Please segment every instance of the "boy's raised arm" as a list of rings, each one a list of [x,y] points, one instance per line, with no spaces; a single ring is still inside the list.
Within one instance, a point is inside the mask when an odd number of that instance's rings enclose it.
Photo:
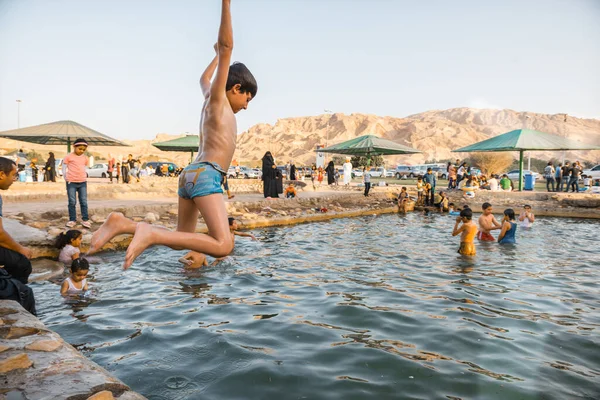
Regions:
[[[200,81],[200,85],[203,95],[205,99],[210,95],[211,80],[217,67],[218,59],[218,45],[219,44],[215,43],[214,48],[216,54],[201,76]]]
[[[210,96],[217,98],[222,98],[225,96],[227,80],[229,72],[229,68],[233,47],[233,37],[230,8],[230,0],[222,0],[222,7],[221,20],[218,37],[218,63],[216,72],[216,76],[210,88]]]

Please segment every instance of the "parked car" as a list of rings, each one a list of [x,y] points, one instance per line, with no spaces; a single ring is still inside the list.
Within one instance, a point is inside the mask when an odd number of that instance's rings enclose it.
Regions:
[[[512,170],[507,173],[509,179],[514,180],[518,180],[519,176],[519,169],[514,169],[516,170]],[[523,170],[523,177],[529,174],[533,174],[536,180],[541,177],[538,173],[528,170]]]
[[[583,170],[582,175],[590,176],[593,179],[600,179],[600,165],[596,165],[590,169]]]
[[[445,179],[447,179],[448,176],[447,169],[446,167],[432,167],[432,172],[434,172],[438,178]]]
[[[287,179],[287,173],[286,166],[284,165],[282,166],[277,166],[277,170],[278,169],[281,171],[283,179]]]
[[[371,168],[371,170],[369,172],[372,178],[373,177],[381,177],[383,174],[383,168],[381,167],[374,167],[376,168]]]
[[[98,163],[100,164],[95,164],[90,168],[86,168],[86,171],[87,177],[92,178],[104,178],[108,177],[108,171],[107,173],[108,165],[109,164],[103,163]]]
[[[55,168],[56,174],[57,176],[61,176],[63,175],[62,170],[62,163],[63,159],[55,159]]]
[[[386,172],[385,177],[388,178],[393,178],[394,176],[394,170],[386,170]]]
[[[352,171],[353,177],[361,177],[363,176],[363,172],[362,169],[353,169]]]
[[[227,178],[233,179],[234,177],[235,179],[237,175],[236,174],[235,168],[234,166],[230,166],[227,171]]]
[[[249,169],[248,174],[248,178],[251,179],[260,179],[262,176],[262,170],[258,168],[253,168],[255,169]]]
[[[419,175],[423,174],[419,168],[420,167],[414,166],[399,165],[394,172],[394,176],[398,179],[414,178],[418,176]]]

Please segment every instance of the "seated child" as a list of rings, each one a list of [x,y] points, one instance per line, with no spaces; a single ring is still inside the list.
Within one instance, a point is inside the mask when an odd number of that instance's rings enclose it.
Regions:
[[[498,243],[503,244],[515,244],[516,242],[515,236],[517,227],[515,220],[515,215],[514,210],[510,209],[506,209],[504,212],[504,217],[502,225],[501,231],[498,237]]]
[[[452,236],[455,236],[461,233],[460,246],[458,252],[463,255],[473,256],[476,255],[476,250],[474,244],[474,239],[478,230],[476,225],[472,222],[472,210],[468,208],[461,210],[460,215],[456,219],[455,225],[453,229]],[[464,223],[459,228],[460,222]]]
[[[449,214],[451,216],[459,216],[460,214],[460,208],[455,208],[455,207],[454,203],[450,203],[448,204]]]
[[[297,197],[297,192],[295,188],[293,183],[289,183],[288,187],[284,190],[284,197],[287,198],[293,198]]]
[[[80,295],[89,289],[86,278],[89,272],[89,262],[84,258],[77,258],[72,261],[71,266],[71,274],[63,282],[61,288],[61,295],[64,296]]]
[[[583,185],[584,187],[579,190],[580,192],[589,191],[591,190],[591,186],[592,180],[591,182],[591,177],[587,175],[584,175],[582,176],[583,180]]]
[[[58,261],[62,262],[65,267],[70,267],[74,259],[78,259],[80,255],[80,248],[82,237],[82,232],[78,230],[68,230],[67,232],[63,232],[60,234],[58,236],[55,244],[58,249],[61,249],[58,259]]]

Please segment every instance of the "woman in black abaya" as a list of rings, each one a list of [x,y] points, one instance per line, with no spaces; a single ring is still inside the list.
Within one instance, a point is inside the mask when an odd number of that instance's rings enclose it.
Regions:
[[[267,198],[267,197],[278,198],[277,184],[276,177],[276,166],[273,158],[270,152],[268,150],[262,158],[262,171],[263,189],[264,197]]]
[[[335,183],[335,169],[333,161],[330,161],[326,169],[328,185],[331,185]]]
[[[45,177],[45,181],[49,181],[56,182],[56,172],[55,157],[53,152],[49,152],[49,157],[45,165],[44,169]]]

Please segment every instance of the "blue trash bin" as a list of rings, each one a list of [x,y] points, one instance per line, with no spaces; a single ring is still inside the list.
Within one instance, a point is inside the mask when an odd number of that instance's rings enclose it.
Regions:
[[[534,190],[535,182],[535,176],[532,174],[526,174],[524,177],[524,190],[528,190],[532,191]]]

